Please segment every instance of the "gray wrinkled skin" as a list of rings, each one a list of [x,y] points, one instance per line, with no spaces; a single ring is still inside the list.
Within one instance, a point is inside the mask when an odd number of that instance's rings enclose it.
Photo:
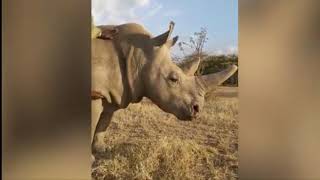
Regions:
[[[92,100],[92,148],[93,152],[104,152],[104,146],[103,140],[105,131],[111,121],[112,115],[118,109],[125,108],[131,103],[139,102],[143,97],[147,97],[155,103],[160,108],[164,111],[173,114],[180,120],[190,120],[199,114],[203,106],[205,93],[209,91],[226,80],[237,70],[237,66],[232,66],[221,72],[199,77],[193,76],[199,64],[199,59],[190,62],[185,64],[180,68],[173,62],[170,56],[170,49],[176,42],[179,37],[170,38],[174,25],[170,24],[169,30],[163,34],[153,38],[141,25],[131,23],[115,26],[119,31],[113,40],[108,40],[92,39],[92,90],[102,93],[104,99]],[[99,28],[103,29],[108,26],[100,26]]]

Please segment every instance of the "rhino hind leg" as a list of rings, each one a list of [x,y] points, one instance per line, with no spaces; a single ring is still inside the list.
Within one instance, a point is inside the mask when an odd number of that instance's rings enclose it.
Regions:
[[[91,141],[92,139],[92,151],[94,154],[97,153],[101,153],[105,151],[105,141],[104,143],[105,132],[111,121],[114,111],[116,111],[116,108],[109,103],[108,102],[106,99],[100,99],[96,102],[99,103],[100,101],[100,106],[102,109],[100,112],[101,112],[100,116],[97,117],[99,118],[92,119],[92,132],[93,130]],[[97,107],[93,107],[93,110],[94,111],[98,112],[100,111],[95,110],[94,108],[98,108]]]

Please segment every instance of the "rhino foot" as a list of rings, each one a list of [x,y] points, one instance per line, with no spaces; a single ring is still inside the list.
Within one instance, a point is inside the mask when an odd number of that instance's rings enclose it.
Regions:
[[[95,143],[94,144],[93,149],[92,149],[94,153],[104,153],[106,150],[106,144],[103,142],[97,142]]]
[[[106,145],[104,141],[105,133],[103,132],[99,132],[101,133],[97,133],[95,136],[94,142],[93,143],[92,152],[97,153],[104,153],[106,150]]]

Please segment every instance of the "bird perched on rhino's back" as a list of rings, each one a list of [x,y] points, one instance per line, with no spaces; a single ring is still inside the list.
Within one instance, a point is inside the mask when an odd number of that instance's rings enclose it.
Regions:
[[[103,30],[98,27],[94,25],[93,21],[91,21],[91,39],[96,38],[108,40],[112,39],[114,35],[115,34],[117,33],[117,29],[113,28],[104,28]]]

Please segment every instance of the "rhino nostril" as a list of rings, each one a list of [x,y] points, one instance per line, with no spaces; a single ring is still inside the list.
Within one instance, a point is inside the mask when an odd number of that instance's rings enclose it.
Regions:
[[[194,114],[195,113],[199,113],[199,105],[195,104],[197,105],[193,105]]]

